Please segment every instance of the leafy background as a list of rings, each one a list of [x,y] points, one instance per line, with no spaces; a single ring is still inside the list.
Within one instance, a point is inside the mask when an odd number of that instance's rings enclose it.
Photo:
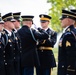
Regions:
[[[62,29],[60,25],[60,20],[59,19],[61,16],[62,9],[70,10],[71,9],[75,9],[76,7],[76,0],[47,0],[48,4],[49,2],[51,6],[49,9],[49,15],[52,16],[50,27],[52,27],[55,31],[59,32],[63,30]]]

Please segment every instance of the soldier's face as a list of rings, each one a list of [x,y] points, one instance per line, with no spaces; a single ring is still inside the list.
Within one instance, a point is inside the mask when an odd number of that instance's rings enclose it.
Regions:
[[[4,24],[0,24],[0,31],[2,31],[4,27],[3,28]]]
[[[15,29],[15,27],[13,23],[14,22],[8,21],[8,25],[9,29]]]
[[[45,21],[47,22],[41,22],[41,27],[43,28],[47,28],[49,24],[49,21]]]
[[[61,24],[62,28],[63,28],[67,27],[68,23],[68,18],[65,18],[61,20]]]
[[[17,21],[13,22],[14,25],[16,29],[20,28],[20,22],[16,20]]]

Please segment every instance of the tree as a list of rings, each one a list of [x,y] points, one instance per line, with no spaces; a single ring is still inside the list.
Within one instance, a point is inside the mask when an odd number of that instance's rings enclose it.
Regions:
[[[60,20],[59,19],[61,16],[62,9],[68,9],[66,10],[75,9],[76,7],[76,0],[47,0],[47,2],[51,4],[51,8],[49,10],[49,15],[52,16],[51,22],[50,26],[56,31],[58,32],[62,31],[61,25],[60,24]]]

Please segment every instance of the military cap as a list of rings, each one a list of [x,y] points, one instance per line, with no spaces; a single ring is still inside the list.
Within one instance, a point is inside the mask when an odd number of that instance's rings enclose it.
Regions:
[[[15,12],[17,13],[13,13],[14,20],[15,19],[19,21],[20,21],[20,18],[21,12]]]
[[[0,14],[0,24],[4,24],[4,21],[2,20],[1,13]]]
[[[24,15],[22,16],[21,16],[23,21],[32,21],[34,17],[35,16],[29,15]]]
[[[9,21],[14,22],[15,21],[11,12],[9,13],[8,13],[2,16],[2,19],[4,22]]]
[[[60,18],[61,20],[65,18],[69,18],[75,20],[76,18],[76,14],[74,12],[65,10],[62,10],[62,17]]]
[[[41,22],[45,21],[49,21],[51,18],[51,16],[44,14],[40,14],[39,17],[40,17],[40,21],[43,21]]]
[[[76,14],[76,9],[75,9],[70,10]]]

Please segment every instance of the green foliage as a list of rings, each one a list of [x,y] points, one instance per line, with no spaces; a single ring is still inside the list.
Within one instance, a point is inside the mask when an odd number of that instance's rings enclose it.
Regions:
[[[58,32],[62,31],[62,29],[60,24],[60,20],[59,19],[61,16],[62,9],[68,9],[69,10],[73,8],[76,8],[76,0],[47,0],[47,2],[51,4],[51,8],[49,10],[49,15],[52,16],[51,22],[50,26],[55,30]]]

